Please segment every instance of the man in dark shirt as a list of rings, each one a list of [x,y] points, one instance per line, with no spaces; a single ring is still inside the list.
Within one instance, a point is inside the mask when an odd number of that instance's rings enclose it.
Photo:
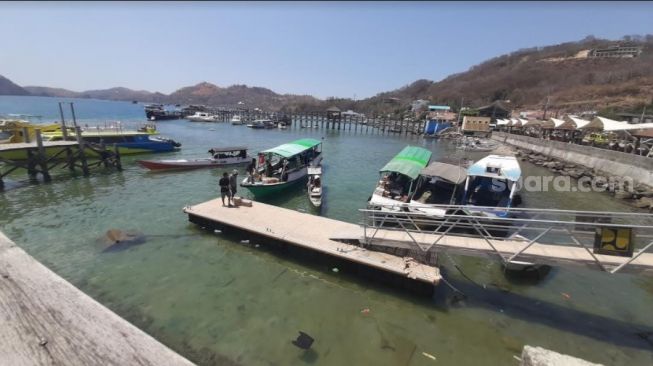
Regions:
[[[227,172],[224,172],[222,177],[219,181],[221,196],[223,206],[225,206],[225,195],[227,198],[230,206],[231,197],[230,196],[230,186],[229,177]]]

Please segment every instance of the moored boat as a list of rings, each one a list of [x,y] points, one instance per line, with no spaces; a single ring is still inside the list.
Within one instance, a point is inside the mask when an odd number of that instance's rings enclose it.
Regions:
[[[521,176],[521,169],[518,161],[514,156],[494,155],[489,155],[470,165],[465,183],[465,187],[462,204],[466,205],[490,207],[492,209],[473,209],[474,212],[481,212],[486,215],[493,216],[506,216],[505,208],[515,207],[521,203],[521,197],[517,195],[518,182]]]
[[[247,177],[241,182],[241,187],[247,188],[256,196],[263,196],[280,191],[291,186],[300,181],[308,175],[308,166],[315,166],[320,164],[322,160],[321,141],[314,139],[306,138],[297,140],[266,150],[262,151],[258,154],[257,165],[254,170],[254,174]]]
[[[242,125],[243,123],[242,119],[240,115],[234,115],[230,120],[232,125]]]
[[[249,124],[247,124],[248,129],[249,128],[256,129],[269,129],[274,128],[276,127],[273,121],[268,119],[258,119],[260,120],[256,120]]]
[[[214,168],[248,163],[251,159],[247,154],[247,147],[220,147],[218,148],[212,148],[207,152],[211,154],[211,158],[183,159],[142,160],[136,161],[142,166],[151,170],[191,169],[206,168]]]
[[[166,109],[164,105],[158,104],[151,104],[145,106],[145,112],[147,119],[152,121],[159,120],[170,120],[179,119],[183,116],[180,110],[174,110]]]
[[[309,177],[307,185],[308,197],[311,204],[317,208],[321,207],[322,203],[322,195],[323,191],[322,184],[322,166],[309,166],[307,172]]]
[[[381,178],[369,201],[369,205],[386,208],[403,203],[408,203],[416,188],[415,184],[420,173],[429,163],[431,156],[430,151],[420,147],[411,146],[407,146],[380,170]]]
[[[193,122],[215,122],[220,121],[218,117],[207,112],[206,112],[199,111],[194,114],[186,117],[187,120]]]

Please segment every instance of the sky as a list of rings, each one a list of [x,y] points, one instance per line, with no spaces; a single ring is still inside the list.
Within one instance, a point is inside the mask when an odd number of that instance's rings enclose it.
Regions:
[[[44,3],[0,2],[0,74],[23,86],[32,85],[58,87],[78,91],[119,86],[166,93],[205,81],[224,87],[235,84],[267,87],[279,93],[308,94],[323,98],[335,96],[360,99],[407,85],[418,79],[440,80],[451,74],[461,72],[490,58],[520,49],[580,40],[590,34],[600,38],[618,39],[625,35],[653,33],[653,2],[355,2],[170,2]]]

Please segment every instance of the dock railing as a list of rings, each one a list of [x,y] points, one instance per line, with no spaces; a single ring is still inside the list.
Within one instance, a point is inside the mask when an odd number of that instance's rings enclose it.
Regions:
[[[391,205],[371,205],[365,209],[361,209],[364,245],[394,246],[400,243],[425,252],[452,249],[470,250],[466,243],[474,243],[473,251],[484,251],[488,254],[495,255],[505,264],[533,264],[538,259],[537,251],[545,256],[556,256],[551,249],[575,248],[575,253],[553,250],[562,254],[559,261],[573,261],[581,255],[593,265],[606,272],[616,273],[640,258],[637,264],[641,266],[641,255],[653,248],[653,214],[630,212],[611,212],[522,208],[505,208],[453,205],[433,205],[395,204]],[[446,237],[474,238],[474,240],[458,240],[461,248],[455,248],[456,244],[443,244]],[[585,253],[578,253],[578,247]],[[484,248],[479,250],[479,242]]]

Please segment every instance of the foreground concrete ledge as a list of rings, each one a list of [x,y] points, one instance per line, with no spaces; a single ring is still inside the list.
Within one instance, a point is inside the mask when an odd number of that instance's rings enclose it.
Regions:
[[[527,345],[523,348],[521,359],[521,366],[604,366],[602,365],[593,363],[577,358],[559,353],[539,347],[534,347]]]
[[[0,232],[0,363],[6,365],[192,365],[192,363],[106,308],[38,262]]]

